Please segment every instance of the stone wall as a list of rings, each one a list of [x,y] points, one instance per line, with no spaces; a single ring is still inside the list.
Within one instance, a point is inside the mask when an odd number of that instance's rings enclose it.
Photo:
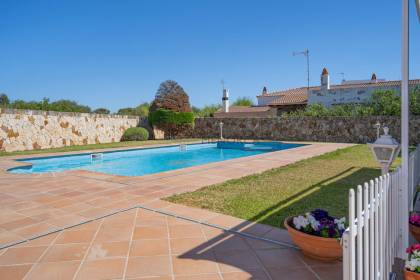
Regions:
[[[49,112],[26,110],[0,109],[0,151],[17,151],[63,147],[66,146],[104,143],[119,142],[123,133],[127,128],[137,126],[145,120],[132,116],[108,115],[97,114],[77,113]]]
[[[374,126],[378,121],[382,124],[386,124],[390,129],[390,134],[399,140],[400,136],[400,117],[371,116],[367,117],[295,117],[263,118],[196,118],[193,136],[199,138],[218,138],[220,134],[219,123],[223,121],[223,135],[225,138],[248,139],[261,139],[303,141],[334,142],[351,143],[362,143],[373,142],[376,138],[376,130]],[[410,122],[410,144],[416,144],[420,143],[420,117],[413,117]]]

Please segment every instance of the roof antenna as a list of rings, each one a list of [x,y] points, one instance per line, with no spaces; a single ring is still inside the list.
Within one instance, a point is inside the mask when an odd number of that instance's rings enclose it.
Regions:
[[[340,82],[344,83],[345,81],[345,73],[343,72],[338,73],[342,76],[342,81]]]
[[[309,49],[305,49],[304,51],[297,52],[293,52],[293,56],[302,55],[306,57],[307,63],[307,91],[309,94],[310,82],[310,75],[309,58]]]

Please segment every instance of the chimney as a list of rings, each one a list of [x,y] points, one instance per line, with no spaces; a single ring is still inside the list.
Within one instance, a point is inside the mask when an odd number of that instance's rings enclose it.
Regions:
[[[262,92],[262,95],[266,95],[267,93],[267,89],[264,85]]]
[[[222,110],[224,113],[228,113],[229,111],[229,91],[227,89],[223,89],[222,106]]]
[[[321,76],[321,89],[322,91],[331,89],[330,88],[330,77],[327,69],[325,68],[324,67]]]
[[[371,83],[377,83],[377,78],[375,73],[373,73],[371,77]]]

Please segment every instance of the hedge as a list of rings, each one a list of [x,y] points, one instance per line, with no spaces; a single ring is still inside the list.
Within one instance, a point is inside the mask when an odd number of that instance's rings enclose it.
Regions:
[[[193,124],[194,122],[194,114],[191,112],[174,112],[170,110],[163,109],[159,109],[154,112],[149,113],[149,122],[153,125],[157,124],[158,125],[174,125]]]

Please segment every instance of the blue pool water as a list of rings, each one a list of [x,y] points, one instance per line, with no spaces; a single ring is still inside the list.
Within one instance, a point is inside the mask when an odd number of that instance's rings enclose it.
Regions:
[[[186,149],[183,149],[179,146],[162,147],[109,152],[103,153],[98,159],[92,160],[90,154],[83,154],[51,157],[22,159],[18,161],[32,163],[31,167],[19,167],[8,170],[12,173],[27,174],[37,173],[56,172],[79,169],[124,176],[138,176],[172,170],[215,162],[260,154],[275,151],[293,148],[303,145],[277,142],[257,142],[253,143],[225,142],[217,142],[219,143],[197,144],[184,145]]]

